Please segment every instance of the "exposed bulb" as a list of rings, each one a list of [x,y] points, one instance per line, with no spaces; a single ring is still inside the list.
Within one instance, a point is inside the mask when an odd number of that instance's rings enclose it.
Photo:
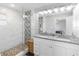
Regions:
[[[67,11],[68,11],[72,10],[73,6],[71,5],[72,6],[67,6],[67,9],[66,7]]]
[[[43,11],[44,15],[45,14],[49,13],[47,11]]]
[[[48,13],[52,13],[52,10],[48,10]]]
[[[61,12],[65,11],[65,7],[61,7],[60,10]]]
[[[58,12],[58,8],[55,8],[54,11],[55,12],[57,13]]]
[[[37,13],[43,15],[45,14],[42,12]]]

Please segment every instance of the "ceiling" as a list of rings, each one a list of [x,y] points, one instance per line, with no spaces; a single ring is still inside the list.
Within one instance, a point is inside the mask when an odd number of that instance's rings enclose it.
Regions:
[[[50,3],[12,3],[15,4],[15,7],[13,8],[10,6],[11,3],[0,3],[0,6],[7,7],[13,9],[20,11],[23,9],[32,9],[33,10],[39,7],[46,6],[46,5],[50,5],[52,3],[48,4]]]
[[[40,10],[52,8],[62,6],[71,4],[73,3],[12,3],[16,5],[14,6],[16,7],[11,7],[10,5],[11,3],[0,3],[0,7],[1,6],[13,9],[20,11],[22,11],[24,9],[28,10],[27,9],[29,10],[30,8],[31,10],[40,11]]]

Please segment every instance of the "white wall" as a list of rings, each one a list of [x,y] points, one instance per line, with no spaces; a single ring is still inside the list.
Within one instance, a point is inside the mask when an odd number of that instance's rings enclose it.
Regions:
[[[73,15],[73,31],[76,36],[79,37],[79,3],[74,10]]]
[[[67,19],[66,22],[66,34],[68,35],[72,35],[73,29],[73,16],[70,16],[65,19]]]
[[[17,45],[18,44],[23,42],[23,34],[22,36],[23,30],[22,31],[23,27],[22,21],[23,23],[23,21],[19,13],[18,11],[17,13],[17,11],[6,8],[0,7],[0,15],[3,14],[5,14],[6,18],[7,19],[3,19],[8,23],[4,25],[0,25],[0,51],[3,51],[13,47]],[[7,9],[5,10],[1,11],[3,10],[1,9]],[[0,19],[1,21],[1,16]]]

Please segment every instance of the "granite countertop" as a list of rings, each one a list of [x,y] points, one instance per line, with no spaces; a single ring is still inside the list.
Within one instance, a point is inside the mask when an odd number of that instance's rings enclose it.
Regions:
[[[34,37],[40,38],[44,39],[56,41],[62,42],[75,44],[79,45],[79,38],[71,36],[71,37],[66,36],[68,37],[63,37],[59,36],[61,37],[57,36],[53,36],[45,35],[38,34],[33,36]]]

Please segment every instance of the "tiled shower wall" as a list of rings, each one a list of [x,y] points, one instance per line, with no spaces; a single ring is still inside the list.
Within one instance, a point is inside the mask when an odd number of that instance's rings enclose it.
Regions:
[[[25,38],[26,40],[30,38],[31,38],[31,10],[27,10],[29,11],[25,11],[24,14],[25,15],[24,20],[24,28],[25,32],[24,30]]]

